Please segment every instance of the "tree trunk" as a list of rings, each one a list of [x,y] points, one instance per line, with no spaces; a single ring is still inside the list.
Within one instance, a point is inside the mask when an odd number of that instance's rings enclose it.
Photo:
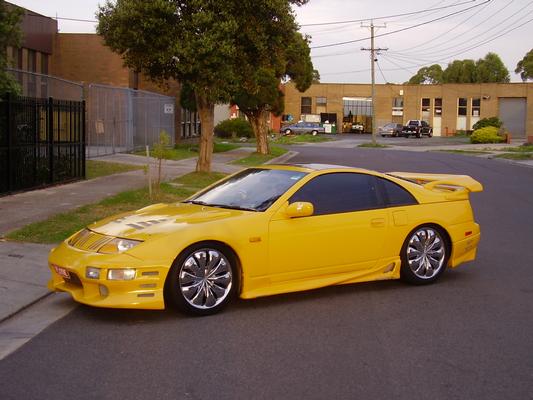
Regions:
[[[201,130],[199,151],[199,155],[196,168],[196,172],[210,172],[213,149],[214,119],[214,104],[208,102],[202,94],[197,94],[196,97],[197,109],[200,117],[201,125]]]
[[[266,112],[260,111],[255,112],[246,113],[253,130],[254,134],[256,138],[256,149],[257,153],[265,155],[269,153],[268,131],[267,117]]]

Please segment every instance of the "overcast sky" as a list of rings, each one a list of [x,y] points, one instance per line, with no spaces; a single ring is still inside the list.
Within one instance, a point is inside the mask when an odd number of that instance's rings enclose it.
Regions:
[[[376,83],[388,82],[399,83],[406,81],[422,66],[440,62],[444,67],[450,60],[467,58],[477,59],[492,51],[500,55],[510,72],[512,81],[521,81],[514,71],[518,61],[533,47],[533,0],[413,0],[404,3],[397,0],[310,0],[309,4],[295,9],[302,32],[311,35],[312,56],[315,68],[319,70],[322,82],[365,83],[370,81],[370,60],[368,52],[362,51],[361,47],[370,47],[369,21],[309,26],[315,24],[375,18],[376,35],[386,35],[376,38],[376,47],[389,49],[378,56],[378,65],[382,70],[376,69]],[[94,20],[97,7],[104,0],[8,0],[13,3],[50,17],[57,17]],[[59,32],[95,32],[95,23],[69,21],[59,19]],[[353,43],[331,46],[338,42],[357,41]],[[412,15],[393,16],[412,12]],[[405,28],[403,32],[394,32]]]

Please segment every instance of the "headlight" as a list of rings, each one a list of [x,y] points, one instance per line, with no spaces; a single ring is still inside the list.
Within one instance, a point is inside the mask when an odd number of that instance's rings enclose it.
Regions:
[[[136,240],[132,240],[117,238],[115,238],[100,248],[99,251],[101,253],[119,253],[127,251],[143,242]]]
[[[87,267],[86,270],[86,275],[85,273],[86,278],[91,279],[99,279],[100,275],[100,268],[92,267]]]
[[[135,274],[136,270],[134,269],[109,269],[107,275],[107,279],[110,280],[132,280],[135,278]]]

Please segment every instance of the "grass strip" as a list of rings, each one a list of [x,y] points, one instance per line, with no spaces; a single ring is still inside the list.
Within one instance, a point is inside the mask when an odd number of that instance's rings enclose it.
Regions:
[[[366,148],[386,148],[391,146],[381,144],[379,143],[373,143],[369,142],[371,143],[363,143],[358,145],[357,147]]]
[[[272,159],[280,156],[288,152],[288,150],[281,147],[270,145],[270,154],[266,155],[258,154],[260,153],[255,152],[248,156],[232,162],[232,164],[242,166],[254,166],[262,164]]]
[[[7,239],[38,243],[56,243],[65,239],[75,232],[94,222],[113,215],[142,208],[151,204],[161,202],[167,203],[176,202],[188,197],[203,188],[223,178],[226,174],[218,173],[198,173],[194,172],[178,178],[171,182],[161,184],[161,192],[158,198],[154,200],[150,200],[147,188],[143,189],[122,192],[96,203],[83,206],[71,211],[55,215],[43,221],[30,224],[7,235]]]
[[[496,155],[495,158],[499,158],[515,160],[533,160],[533,153],[531,152],[515,152],[513,153],[505,153]]]
[[[93,179],[99,177],[141,169],[143,168],[143,166],[101,161],[91,160],[86,160],[86,179]]]
[[[179,160],[196,157],[198,156],[199,148],[199,144],[178,144],[171,148],[166,150],[163,158],[170,160]],[[231,143],[223,143],[215,142],[213,148],[213,153],[219,153],[229,151],[240,147],[239,145]],[[143,156],[147,153],[143,150],[134,152],[134,154]]]
[[[281,136],[273,140],[273,143],[285,145],[297,144],[302,143],[317,143],[322,142],[331,141],[332,139],[328,137],[318,135],[302,134],[303,135],[285,136]]]

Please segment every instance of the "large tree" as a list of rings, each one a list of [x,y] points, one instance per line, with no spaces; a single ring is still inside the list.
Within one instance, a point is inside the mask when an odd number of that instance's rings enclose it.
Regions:
[[[251,0],[240,0],[238,4],[238,13],[241,19],[239,31],[236,36],[238,58],[236,68],[237,87],[232,100],[248,118],[256,137],[258,153],[265,154],[269,153],[267,117],[269,111],[279,116],[283,110],[283,94],[280,89],[281,81],[285,76],[294,81],[299,91],[304,91],[311,85],[313,78],[313,65],[311,61],[308,40],[298,30],[291,4],[302,4],[306,1],[276,0],[261,1]]]
[[[118,0],[114,3],[108,0],[106,4],[100,7],[97,16],[99,21],[97,32],[103,36],[106,45],[121,55],[126,66],[145,74],[154,81],[161,81],[171,78],[186,83],[195,96],[195,101],[202,125],[199,156],[197,166],[197,171],[210,171],[213,143],[214,105],[219,102],[229,101],[234,83],[234,66],[232,61],[235,57],[235,33],[238,27],[233,11],[232,2],[213,0],[156,0],[152,1],[136,0]]]
[[[8,46],[15,47],[19,47],[22,36],[20,25],[21,18],[23,13],[22,9],[15,6],[8,6],[5,1],[0,0],[0,95],[7,93],[19,93],[20,89],[18,84],[11,74],[6,71],[8,64],[6,49]]]
[[[469,59],[464,60],[454,60],[453,62],[449,63],[447,67],[443,72],[442,79],[443,77],[443,83],[476,83],[476,65],[474,61]]]
[[[442,68],[439,64],[435,64],[430,66],[420,68],[416,74],[409,79],[408,84],[438,84],[442,83],[443,76],[443,72]]]
[[[469,59],[459,60],[455,60],[448,64],[447,68],[443,71],[440,65],[436,64],[419,69],[417,73],[411,77],[408,83],[413,84],[427,84],[450,83],[505,83],[510,81],[509,72],[499,56],[494,53],[490,52],[484,57],[476,61]]]
[[[529,79],[533,79],[533,48],[523,57],[523,59],[519,61],[515,70],[515,73],[520,74],[521,78],[524,82]]]
[[[476,83],[506,83],[510,81],[510,76],[508,70],[499,56],[496,53],[490,52],[483,58],[476,61]]]

